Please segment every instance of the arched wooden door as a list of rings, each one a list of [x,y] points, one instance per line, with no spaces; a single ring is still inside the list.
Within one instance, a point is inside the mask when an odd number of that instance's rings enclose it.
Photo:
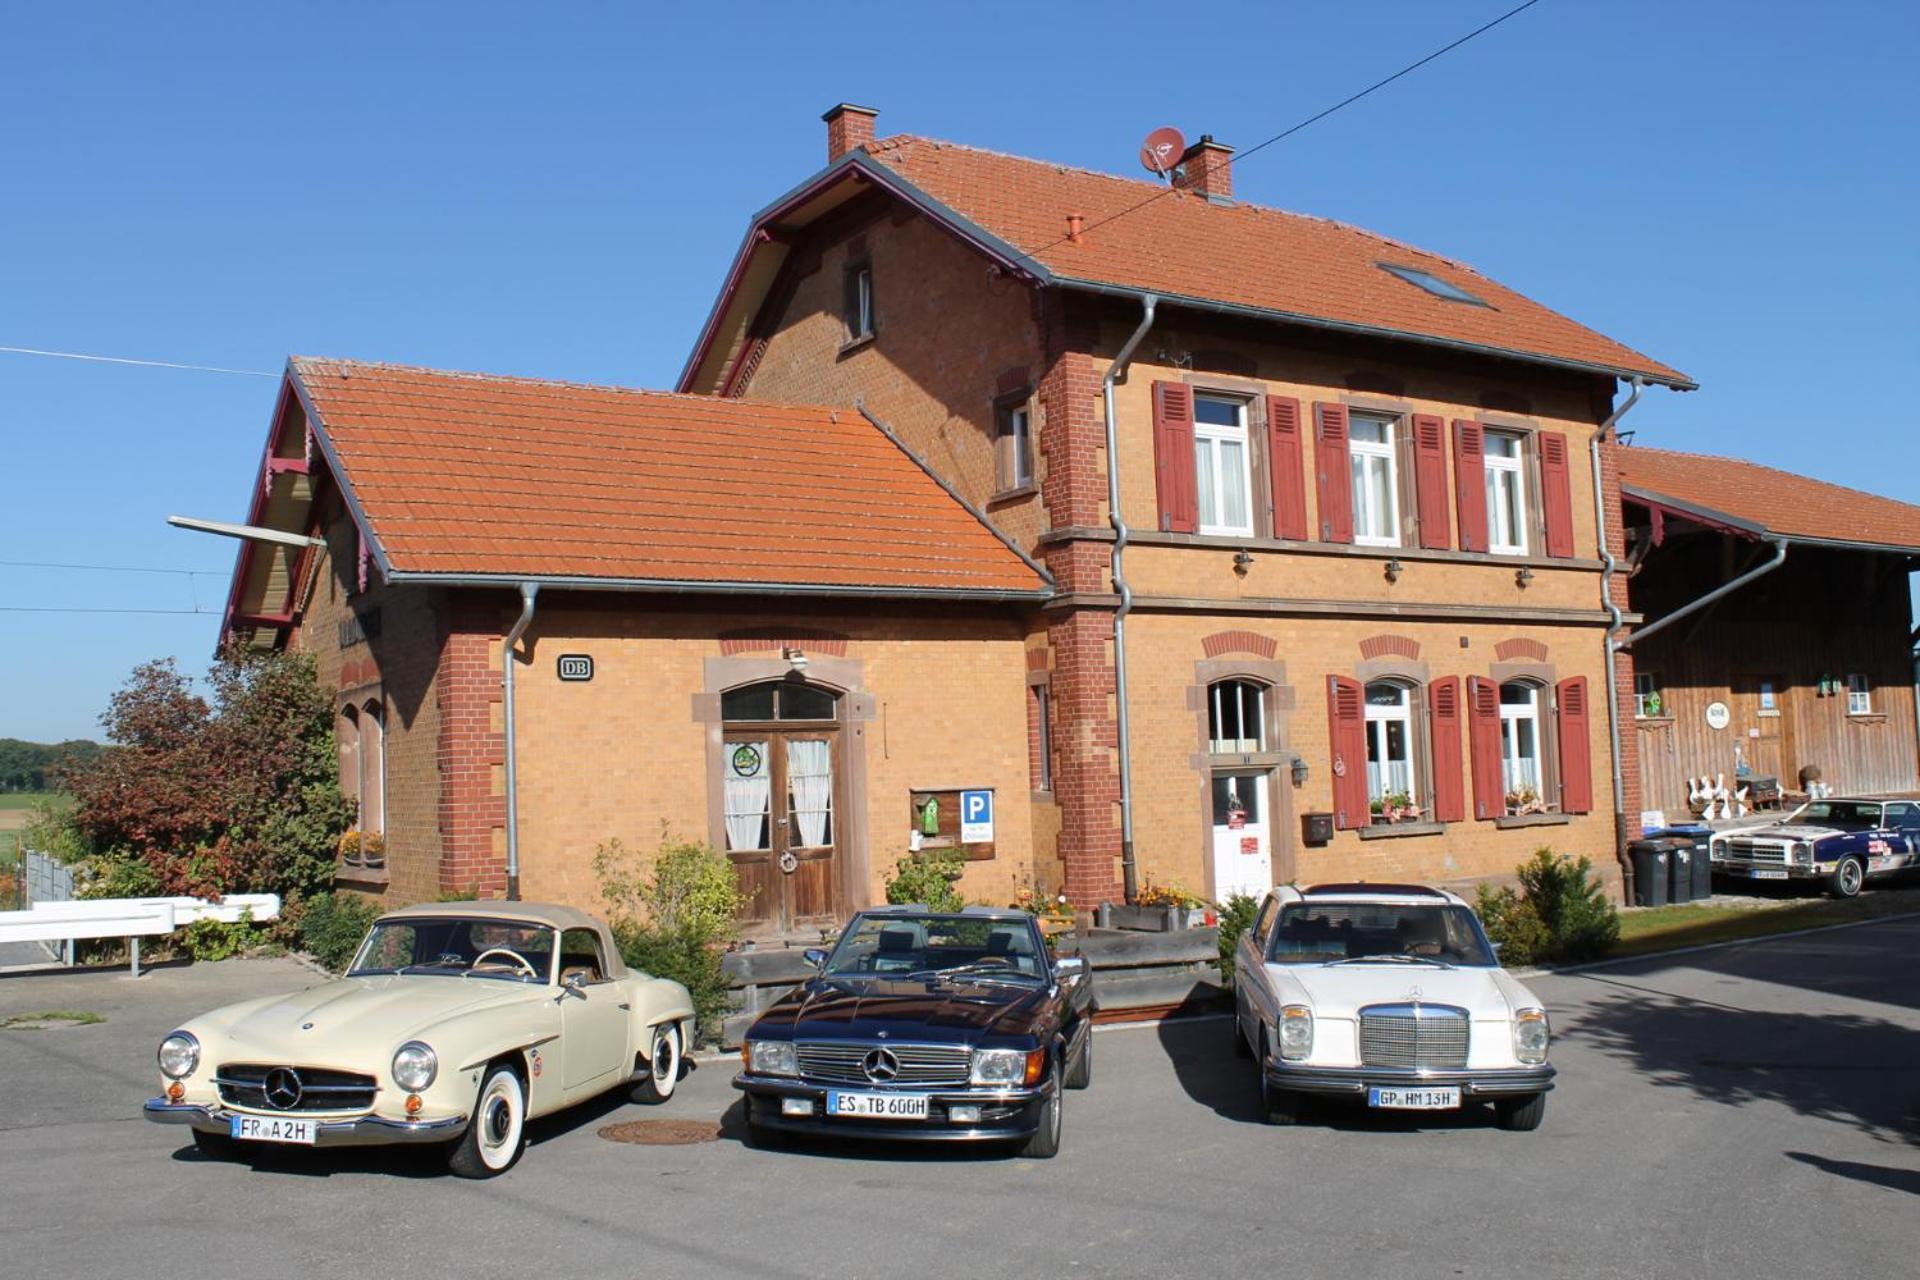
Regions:
[[[723,809],[726,850],[746,899],[739,919],[749,932],[786,933],[830,925],[837,919],[834,895],[841,787],[840,735],[837,692],[791,678],[750,685],[723,693]]]

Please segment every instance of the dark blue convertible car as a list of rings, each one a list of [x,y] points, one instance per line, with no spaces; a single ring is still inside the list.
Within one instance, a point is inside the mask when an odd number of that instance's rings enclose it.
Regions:
[[[1882,798],[1837,798],[1812,801],[1783,821],[1765,826],[1715,834],[1709,842],[1713,873],[1747,880],[1820,881],[1835,897],[1848,898],[1858,894],[1869,877],[1887,875],[1920,865],[1920,800]]]

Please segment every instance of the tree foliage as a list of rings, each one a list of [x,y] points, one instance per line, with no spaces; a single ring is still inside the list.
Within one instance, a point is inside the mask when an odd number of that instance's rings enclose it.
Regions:
[[[101,744],[80,738],[50,745],[9,738],[0,738],[0,792],[42,792],[51,790],[57,783],[59,771],[63,768],[84,764],[102,752]]]
[[[716,1042],[734,999],[722,963],[723,951],[738,936],[737,915],[745,904],[731,861],[703,843],[674,840],[663,828],[661,845],[652,860],[644,860],[616,838],[598,846],[592,865],[608,908],[608,920],[626,962],[636,970],[680,982],[689,992],[696,1013],[699,1038]]]
[[[1602,959],[1611,952],[1619,937],[1619,915],[1586,857],[1559,856],[1544,848],[1516,870],[1520,888],[1479,886],[1477,909],[1492,941],[1501,944],[1501,961],[1508,966],[1548,963],[1573,964]]]

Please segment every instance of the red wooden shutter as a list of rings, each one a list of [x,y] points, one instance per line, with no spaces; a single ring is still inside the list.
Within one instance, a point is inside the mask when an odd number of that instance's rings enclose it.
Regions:
[[[1444,433],[1444,420],[1436,415],[1414,415],[1413,423],[1414,461],[1417,515],[1419,523],[1419,545],[1424,548],[1447,549],[1451,546],[1447,494]]]
[[[1488,536],[1484,460],[1484,433],[1480,423],[1464,420],[1454,420],[1455,475],[1459,530],[1459,548],[1464,551],[1486,552],[1488,548]]]
[[[1352,487],[1349,442],[1349,420],[1346,405],[1315,403],[1315,445],[1318,505],[1321,541],[1350,544],[1353,539]]]
[[[1474,817],[1483,820],[1504,816],[1505,796],[1502,774],[1499,685],[1491,680],[1471,675],[1467,681],[1469,740],[1473,779]]]
[[[1564,813],[1587,813],[1592,811],[1593,788],[1590,743],[1588,685],[1586,677],[1580,676],[1561,681],[1556,687],[1556,726],[1560,776],[1561,808]]]
[[[1274,537],[1304,541],[1308,537],[1301,430],[1301,404],[1293,397],[1268,396],[1266,400],[1269,435],[1270,472],[1273,507]]]
[[[1350,829],[1368,826],[1371,821],[1370,802],[1367,788],[1364,707],[1362,687],[1356,680],[1330,675],[1328,686],[1332,789],[1336,829]]]
[[[1541,432],[1538,436],[1544,514],[1546,554],[1552,557],[1571,557],[1574,553],[1574,542],[1567,439],[1563,433]]]
[[[1197,499],[1192,389],[1184,383],[1157,381],[1153,384],[1153,415],[1160,531],[1191,533],[1197,530]]]
[[[1433,804],[1434,821],[1446,823],[1463,821],[1466,817],[1461,748],[1460,698],[1461,688],[1459,677],[1449,676],[1432,682],[1429,686]]]

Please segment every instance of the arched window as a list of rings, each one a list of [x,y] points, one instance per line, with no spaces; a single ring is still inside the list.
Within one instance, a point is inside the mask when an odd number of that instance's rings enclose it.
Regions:
[[[830,689],[789,679],[781,679],[749,685],[724,692],[721,696],[722,719],[728,721],[825,721],[835,719],[838,694]]]
[[[362,704],[360,711],[360,829],[363,835],[385,835],[385,732],[383,703],[376,699],[370,699]],[[377,865],[377,861],[370,860],[370,865]]]
[[[336,727],[336,739],[339,759],[338,780],[342,796],[357,810],[360,794],[360,717],[358,707],[350,705],[342,709]]]
[[[1247,679],[1227,679],[1212,684],[1208,690],[1209,752],[1216,754],[1247,754],[1267,751],[1264,703],[1265,686]]]
[[[1502,774],[1507,810],[1512,813],[1539,811],[1544,801],[1540,686],[1530,681],[1514,680],[1500,685],[1500,710]]]
[[[1418,806],[1419,793],[1414,764],[1413,740],[1412,691],[1408,685],[1394,680],[1378,680],[1365,685],[1365,721],[1367,745],[1367,775],[1369,800],[1377,815],[1389,808],[1400,810]]]

